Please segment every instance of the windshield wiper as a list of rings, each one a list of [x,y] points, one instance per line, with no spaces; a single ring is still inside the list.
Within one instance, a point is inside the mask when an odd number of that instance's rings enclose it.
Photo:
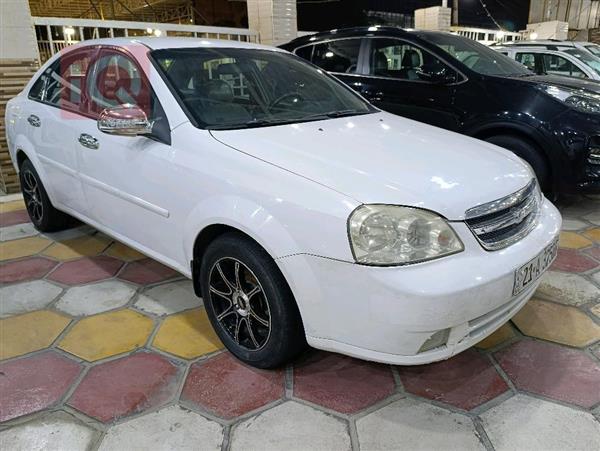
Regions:
[[[337,118],[351,116],[356,115],[367,114],[373,112],[369,110],[360,110],[349,109],[345,110],[335,110],[327,112],[317,113],[311,114],[298,119],[301,120],[306,120],[318,118]]]
[[[220,124],[211,125],[207,126],[207,129],[212,130],[228,130],[259,127],[274,125],[282,125],[297,122],[297,119],[254,119],[244,123],[218,125]]]

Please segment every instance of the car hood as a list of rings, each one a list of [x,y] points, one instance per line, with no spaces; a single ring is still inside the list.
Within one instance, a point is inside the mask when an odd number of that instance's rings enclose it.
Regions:
[[[537,84],[541,83],[565,88],[576,89],[582,89],[596,94],[600,94],[600,82],[594,80],[548,75],[537,75],[518,79]]]
[[[350,197],[361,203],[379,203],[412,206],[432,210],[452,220],[462,220],[466,209],[503,197],[525,186],[533,178],[530,169],[517,157],[505,150],[487,143],[404,118],[381,112],[372,114],[327,120],[257,128],[211,132],[215,139],[233,148],[319,183]]]

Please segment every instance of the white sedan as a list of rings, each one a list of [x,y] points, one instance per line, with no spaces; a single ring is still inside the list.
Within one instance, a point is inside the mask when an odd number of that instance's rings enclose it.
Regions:
[[[448,358],[486,337],[513,316],[532,295],[555,256],[561,217],[553,205],[544,198],[528,165],[509,152],[489,144],[379,111],[331,76],[284,51],[260,45],[179,38],[119,39],[89,41],[70,48],[46,62],[22,93],[8,103],[6,120],[10,154],[19,173],[26,205],[34,225],[41,231],[59,230],[72,215],[191,278],[218,335],[228,349],[244,362],[259,367],[275,367],[291,360],[308,345],[366,359],[397,364],[420,364]]]

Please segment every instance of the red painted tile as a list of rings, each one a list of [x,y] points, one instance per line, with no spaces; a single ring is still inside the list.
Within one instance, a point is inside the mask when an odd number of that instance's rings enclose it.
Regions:
[[[585,250],[584,253],[585,253],[596,259],[598,261],[600,261],[600,247],[598,246],[597,246]]]
[[[129,263],[119,276],[119,278],[142,285],[154,283],[171,278],[177,275],[177,272],[151,259],[146,259]]]
[[[371,363],[336,354],[318,352],[312,355],[306,361],[295,366],[294,373],[294,396],[346,414],[357,412],[389,396],[396,389],[390,366]]]
[[[167,402],[176,394],[180,372],[178,367],[162,356],[154,353],[139,352],[130,356],[98,365],[92,368],[84,378],[69,400],[67,404],[82,412],[103,422],[107,422],[151,408],[155,408]]]
[[[102,280],[115,276],[123,264],[123,262],[114,258],[105,256],[95,256],[62,263],[57,269],[50,274],[48,278],[57,282],[69,285],[79,284]]]
[[[585,272],[599,266],[599,263],[577,251],[578,250],[566,249],[559,249],[557,257],[550,269],[571,272]]]
[[[18,224],[27,223],[31,221],[26,210],[17,210],[13,211],[4,213],[0,213],[0,227],[5,227]]]
[[[494,398],[508,390],[507,385],[487,358],[472,349],[470,349],[447,360],[422,366],[398,367],[400,377],[407,391],[426,398],[447,403],[465,410],[470,410]]]
[[[600,365],[585,354],[576,350],[549,343],[530,340],[522,340],[507,348],[494,354],[500,365],[518,389],[524,390],[551,398],[589,408],[600,402]]]
[[[191,368],[182,393],[182,399],[206,409],[223,418],[230,419],[261,407],[282,397],[284,393],[284,374],[282,370],[261,370],[244,365],[228,353],[223,353],[202,363],[194,364]]]
[[[38,279],[42,278],[53,268],[57,265],[57,262],[41,257],[32,257],[24,260],[16,261],[0,265],[0,283],[10,283],[20,281]]]
[[[42,410],[56,404],[79,375],[81,368],[79,364],[54,352],[50,351],[41,354],[0,364],[0,421],[5,421]]]

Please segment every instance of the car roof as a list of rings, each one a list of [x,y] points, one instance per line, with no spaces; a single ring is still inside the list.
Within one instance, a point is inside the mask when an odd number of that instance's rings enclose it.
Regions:
[[[383,35],[388,36],[408,36],[421,35],[426,36],[428,35],[449,34],[445,32],[405,29],[393,26],[380,26],[363,26],[328,30],[296,38],[283,46],[285,49],[289,46],[299,46],[313,41],[324,40],[335,38],[359,37]]]
[[[152,50],[164,49],[187,48],[231,48],[254,49],[278,51],[283,51],[275,47],[254,43],[229,40],[178,37],[126,37],[121,38],[108,38],[88,40],[82,42],[74,47],[80,48],[83,46],[98,45],[115,46],[124,47],[141,44]]]

